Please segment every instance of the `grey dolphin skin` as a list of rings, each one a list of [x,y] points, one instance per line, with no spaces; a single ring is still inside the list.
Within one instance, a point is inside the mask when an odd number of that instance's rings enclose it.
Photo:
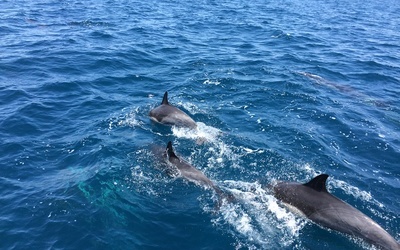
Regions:
[[[182,159],[178,158],[173,149],[171,140],[169,141],[167,145],[164,157],[165,157],[165,160],[171,164],[173,168],[176,168],[179,172],[182,177],[188,180],[205,187],[209,187],[214,189],[217,188],[212,181],[208,178],[200,171]],[[168,174],[173,175],[174,171],[173,170],[169,171],[168,170]]]
[[[307,217],[314,222],[322,226],[344,233],[361,238],[380,249],[391,250],[400,250],[400,244],[380,226],[370,218],[360,211],[329,193],[326,188],[326,181],[329,175],[321,174],[304,184],[293,182],[283,182],[279,183],[272,188],[277,199],[298,209]]]
[[[170,165],[168,170],[167,168],[167,173],[171,176],[176,176],[178,171],[178,174],[189,181],[206,188],[210,188],[214,190],[218,196],[219,202],[218,206],[222,205],[222,199],[226,199],[227,201],[231,202],[235,200],[234,196],[228,193],[226,193],[217,186],[199,170],[184,160],[178,157],[175,153],[172,146],[172,142],[169,141],[163,155],[164,159]]]
[[[169,125],[174,125],[180,127],[186,127],[194,129],[198,126],[197,125],[193,119],[185,113],[179,109],[169,104],[168,99],[168,92],[165,92],[161,105],[157,107],[150,111],[149,115],[152,120],[162,124]]]

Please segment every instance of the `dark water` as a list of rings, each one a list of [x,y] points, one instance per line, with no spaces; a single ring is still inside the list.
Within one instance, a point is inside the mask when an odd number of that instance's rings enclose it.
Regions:
[[[399,241],[400,237],[400,99],[400,3],[396,1],[298,1],[149,1],[0,1],[0,249],[362,249],[370,246],[348,236],[323,229],[283,208],[262,185],[282,180],[305,182],[319,173],[329,173],[328,189],[333,193],[370,216]],[[215,208],[217,197],[213,192],[178,178],[169,178],[160,168],[150,149],[154,145],[164,147],[171,139],[177,152],[225,190],[234,194],[238,202]],[[198,122],[199,130],[195,133],[184,129],[164,127],[150,122],[148,112],[160,103],[163,93],[169,90],[170,102],[189,113]]]

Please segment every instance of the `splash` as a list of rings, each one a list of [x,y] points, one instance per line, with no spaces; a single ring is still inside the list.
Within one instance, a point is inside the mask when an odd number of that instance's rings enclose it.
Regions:
[[[334,186],[335,187],[343,190],[346,194],[351,195],[360,200],[370,202],[375,204],[382,208],[384,205],[373,198],[370,192],[365,191],[361,190],[357,187],[351,185],[343,181],[333,179],[332,182]]]
[[[142,125],[142,122],[137,119],[137,114],[139,113],[139,109],[138,107],[133,110],[127,110],[126,108],[122,109],[121,113],[113,115],[109,120],[108,125],[108,129],[110,132],[113,128],[118,127],[123,127],[127,126],[133,128],[137,127]]]
[[[357,187],[349,184],[344,181],[335,179],[334,177],[330,177],[328,182],[327,183],[328,186],[332,186],[335,188],[343,190],[346,194],[354,197],[362,201],[371,203],[380,207],[384,207],[384,205],[373,198],[370,192],[365,191],[361,190]],[[303,168],[308,174],[310,179],[314,177],[320,173],[314,169],[308,164],[304,164]]]
[[[179,138],[184,138],[196,140],[199,144],[201,144],[205,142],[216,142],[218,137],[222,134],[221,130],[218,129],[210,126],[208,126],[201,122],[197,122],[197,127],[196,129],[192,129],[183,127],[178,127],[174,126],[172,127],[172,131],[175,136]]]
[[[232,228],[232,234],[239,235],[238,240],[238,244],[251,249],[257,249],[261,248],[268,249],[287,247],[291,245],[298,239],[300,230],[304,227],[306,220],[296,216],[280,206],[275,198],[264,189],[257,182],[253,183],[229,180],[224,182],[230,192],[234,194],[239,201],[236,203],[227,204],[221,208],[220,216],[212,222],[217,226],[226,225]]]
[[[185,109],[191,114],[195,114],[202,113],[201,109],[194,104],[190,102],[178,102],[177,104],[178,106],[182,106]]]
[[[154,159],[154,156],[152,152],[146,149],[142,149],[135,152],[130,153],[129,156],[135,161],[130,169],[130,175],[126,176],[125,180],[128,184],[129,189],[136,191],[137,193],[144,194],[157,197],[161,194],[168,193],[168,192],[164,187],[167,183],[171,181],[168,177],[163,171],[164,168],[161,163]]]

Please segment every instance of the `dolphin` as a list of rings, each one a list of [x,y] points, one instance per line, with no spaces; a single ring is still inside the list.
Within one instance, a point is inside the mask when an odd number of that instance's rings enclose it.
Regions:
[[[297,73],[306,77],[313,80],[316,84],[326,86],[332,89],[335,89],[341,92],[363,100],[364,102],[383,108],[387,108],[390,106],[389,104],[379,100],[377,100],[349,86],[344,85],[330,81],[318,75],[309,73],[307,72],[297,72]]]
[[[168,99],[168,92],[165,92],[161,105],[151,110],[149,114],[150,118],[154,121],[163,124],[170,125],[174,125],[180,127],[187,127],[193,129],[197,128],[197,125],[193,119],[185,113],[179,109],[169,104]]]
[[[343,201],[329,193],[326,188],[327,174],[322,174],[317,176],[307,183],[303,184],[294,182],[283,182],[279,183],[273,187],[274,194],[277,199],[296,208],[312,221],[322,226],[344,233],[361,238],[380,249],[391,250],[400,250],[400,244],[387,232],[380,226],[365,214]]]
[[[175,153],[172,146],[172,142],[170,140],[167,145],[166,150],[164,151],[162,156],[168,165],[166,172],[169,175],[173,177],[180,176],[191,182],[204,187],[207,189],[213,189],[219,197],[218,206],[222,205],[222,199],[226,198],[225,199],[231,203],[234,199],[233,195],[226,193],[217,186],[209,178],[204,175],[204,173],[197,169],[193,166],[184,160],[178,157]]]
[[[314,80],[317,84],[326,86],[340,91],[344,93],[355,92],[355,89],[349,86],[339,84],[328,80],[318,75],[306,72],[298,72],[298,74],[302,75],[310,79]]]
[[[197,169],[193,166],[184,160],[179,158],[175,153],[172,146],[172,142],[169,141],[166,148],[164,156],[167,163],[169,163],[173,169],[168,169],[170,170],[166,172],[170,175],[174,175],[174,170],[177,170],[180,175],[184,178],[190,181],[205,187],[213,188],[213,189],[217,188],[213,182],[208,178],[204,174],[204,173]]]

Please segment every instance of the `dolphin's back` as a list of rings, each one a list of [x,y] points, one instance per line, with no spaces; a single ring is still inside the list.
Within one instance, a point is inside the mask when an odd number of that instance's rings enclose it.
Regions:
[[[280,200],[297,208],[305,214],[309,219],[322,226],[361,238],[374,245],[383,249],[394,250],[400,250],[400,247],[396,240],[380,226],[365,214],[343,201],[329,193],[326,189],[326,183],[327,175],[319,175],[306,184],[285,182],[279,183],[274,187],[275,196]]]
[[[173,159],[170,158],[170,162],[179,170],[182,176],[183,177],[188,180],[205,187],[214,187],[214,186],[213,182],[209,179],[200,171],[185,161],[177,158]]]
[[[184,160],[177,157],[173,150],[172,143],[173,142],[168,142],[167,147],[168,161],[177,168],[180,172],[181,176],[185,178],[190,181],[194,182],[198,184],[206,187],[210,187],[214,188],[214,183],[209,179],[199,170],[194,167]]]
[[[194,128],[197,126],[194,120],[191,118],[185,113],[179,109],[173,106],[163,104],[150,111],[150,117],[155,121],[164,124],[169,125],[173,125],[181,127],[187,127]]]
[[[360,211],[341,200],[328,193],[329,197],[324,197],[323,199],[326,204],[321,205],[314,213],[308,216],[309,219],[323,226],[340,232],[349,234],[363,239],[370,243],[385,249],[396,250],[400,249],[398,244],[393,237],[374,221],[366,215]]]
[[[167,97],[167,92],[165,92],[161,105],[151,110],[149,114],[150,118],[155,121],[164,124],[169,125],[173,125],[181,127],[197,128],[197,125],[193,119],[184,112],[177,108],[169,104]]]

